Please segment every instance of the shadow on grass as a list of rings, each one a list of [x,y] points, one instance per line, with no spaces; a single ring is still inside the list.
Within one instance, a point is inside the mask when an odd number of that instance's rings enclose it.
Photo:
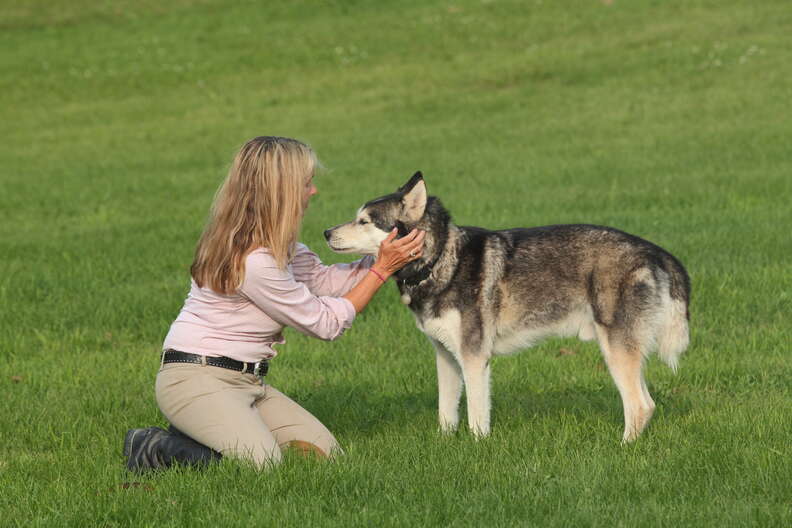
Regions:
[[[377,433],[397,425],[435,428],[437,420],[437,395],[434,391],[405,393],[401,395],[383,393],[376,384],[358,384],[354,385],[327,385],[312,390],[310,395],[298,400],[333,431],[353,432],[364,435]],[[573,417],[583,422],[602,420],[621,424],[623,419],[621,399],[615,387],[599,389],[570,387],[560,390],[537,392],[520,391],[510,388],[497,392],[492,401],[492,421],[494,426],[511,422],[526,423],[536,418]],[[649,389],[657,405],[656,416],[680,417],[689,414],[693,408],[687,395],[667,393],[650,385]],[[460,402],[460,419],[464,423],[466,418],[464,393]]]
[[[501,412],[503,416],[516,415],[532,415],[545,417],[560,414],[564,414],[582,417],[600,416],[604,417],[615,416],[621,419],[623,410],[620,396],[615,387],[606,386],[600,389],[586,387],[572,387],[551,391],[534,392],[520,391],[511,389],[496,396],[493,401],[493,412]],[[666,390],[649,385],[649,391],[657,406],[656,411],[671,416],[684,416],[691,412],[691,403],[687,395],[672,394]]]

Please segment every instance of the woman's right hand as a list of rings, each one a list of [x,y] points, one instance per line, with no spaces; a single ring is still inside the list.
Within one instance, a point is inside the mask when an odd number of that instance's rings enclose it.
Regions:
[[[399,239],[395,239],[398,231],[394,228],[383,241],[380,245],[378,257],[372,267],[386,278],[402,268],[407,264],[421,257],[425,235],[425,231],[414,229],[405,236]]]

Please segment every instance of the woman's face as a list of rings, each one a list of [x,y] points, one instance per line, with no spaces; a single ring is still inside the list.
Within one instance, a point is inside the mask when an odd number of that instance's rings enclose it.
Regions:
[[[303,204],[302,202],[303,209],[303,213],[307,209],[311,196],[315,195],[318,191],[313,181],[313,176],[312,174],[308,180],[307,180],[303,194]]]

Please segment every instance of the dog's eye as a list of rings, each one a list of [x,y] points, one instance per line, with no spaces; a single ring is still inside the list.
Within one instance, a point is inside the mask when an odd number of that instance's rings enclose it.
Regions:
[[[362,219],[358,221],[358,224],[363,225],[368,224],[369,222],[365,220]]]

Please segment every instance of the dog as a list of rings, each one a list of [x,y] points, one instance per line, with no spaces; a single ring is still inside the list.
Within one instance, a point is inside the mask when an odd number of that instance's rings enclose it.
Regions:
[[[330,248],[335,252],[377,255],[380,244],[395,226],[402,237],[415,227],[426,232],[423,255],[394,274],[402,301],[413,313],[419,327],[435,347],[439,398],[439,421],[441,432],[455,432],[459,423],[459,405],[463,384],[466,392],[468,429],[479,438],[490,434],[490,359],[495,355],[508,354],[530,346],[549,336],[577,336],[582,340],[596,339],[622,400],[624,416],[623,443],[636,440],[651,419],[655,406],[643,376],[644,361],[654,350],[673,371],[689,342],[690,279],[681,262],[662,248],[636,236],[609,227],[579,224],[496,230],[455,225],[438,198],[428,195],[420,171],[395,192],[369,201],[358,210],[354,220],[328,229],[324,234]]]

